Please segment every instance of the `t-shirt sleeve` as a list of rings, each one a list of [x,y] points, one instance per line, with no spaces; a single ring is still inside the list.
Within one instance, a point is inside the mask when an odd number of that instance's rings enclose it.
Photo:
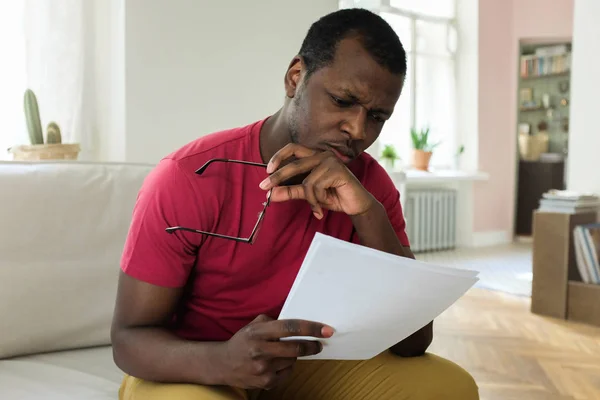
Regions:
[[[406,247],[410,247],[410,242],[406,232],[406,224],[400,200],[400,193],[387,172],[377,163],[374,160],[369,167],[368,179],[368,183],[364,183],[366,187],[384,207],[387,213],[390,222],[394,230],[402,245]],[[358,235],[354,234],[353,241],[358,242]]]
[[[196,198],[188,176],[181,170],[176,161],[164,158],[146,177],[138,194],[121,259],[121,268],[123,272],[137,279],[156,285],[166,287],[180,287],[184,286],[190,273],[195,266],[198,247],[201,239],[198,234],[180,231],[169,233],[164,229],[170,226],[184,226],[198,229],[203,219],[199,204]]]

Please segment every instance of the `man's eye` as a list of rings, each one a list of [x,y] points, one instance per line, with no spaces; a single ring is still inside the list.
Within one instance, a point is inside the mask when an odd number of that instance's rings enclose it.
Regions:
[[[343,107],[348,107],[352,105],[352,102],[346,101],[341,99],[334,96],[331,96],[332,99],[338,106]]]
[[[380,115],[376,114],[372,114],[371,117],[375,122],[380,123],[385,122],[385,119]]]

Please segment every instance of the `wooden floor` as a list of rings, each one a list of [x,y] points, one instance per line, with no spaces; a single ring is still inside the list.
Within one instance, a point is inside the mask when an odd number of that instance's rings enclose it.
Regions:
[[[482,289],[473,289],[435,321],[435,338],[430,350],[459,364],[473,375],[479,386],[482,400],[511,399],[543,400],[566,399],[600,399],[600,328],[538,316],[529,312],[529,299]]]

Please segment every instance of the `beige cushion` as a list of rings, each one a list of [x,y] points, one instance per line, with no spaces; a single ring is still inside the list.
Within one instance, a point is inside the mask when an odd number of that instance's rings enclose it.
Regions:
[[[110,163],[59,162],[25,163],[2,162],[0,168],[0,315],[0,359],[20,355],[108,344],[120,258],[138,191],[145,177],[154,166]]]
[[[0,398],[5,399],[34,400],[42,399],[53,400],[75,399],[114,400],[118,398],[118,390],[124,374],[113,363],[111,347],[95,348],[44,354],[0,361]]]

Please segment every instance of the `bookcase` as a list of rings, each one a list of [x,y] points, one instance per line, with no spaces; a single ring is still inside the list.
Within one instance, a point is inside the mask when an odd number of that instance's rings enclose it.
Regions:
[[[576,263],[574,247],[573,230],[578,225],[600,222],[598,213],[594,212],[575,214],[569,214],[535,211],[533,218],[533,273],[531,307],[531,312],[541,315],[600,326],[600,285],[588,284],[583,282]]]
[[[569,124],[571,47],[571,43],[558,43],[550,45],[521,44],[519,64],[518,121],[517,131],[519,135],[523,134],[530,136],[542,133],[547,137],[547,147],[542,148],[543,152],[554,153],[566,156],[568,149],[568,128]],[[530,161],[536,161],[540,153],[535,151],[530,157],[524,157]]]
[[[552,189],[563,189],[567,186],[565,168],[568,150],[570,99],[571,42],[563,42],[541,43],[519,42],[519,60],[515,72],[518,78],[517,103],[517,123],[515,129],[518,159],[516,163],[516,173],[517,191],[515,201],[515,226],[514,235],[519,236],[532,237],[532,217],[542,193]]]

